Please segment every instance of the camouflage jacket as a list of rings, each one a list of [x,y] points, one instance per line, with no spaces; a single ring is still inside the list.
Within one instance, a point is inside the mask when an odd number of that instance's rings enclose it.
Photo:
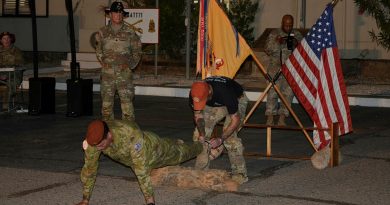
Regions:
[[[14,46],[13,46],[10,48],[6,49],[2,47],[0,47],[0,67],[15,66],[19,66],[23,64],[23,55],[21,51],[21,50]]]
[[[140,38],[131,27],[123,23],[120,29],[116,33],[111,26],[111,24],[109,24],[100,29],[96,37],[96,52],[98,60],[104,65],[118,66],[119,65],[127,65],[130,69],[134,69],[137,65],[141,58],[142,52],[142,46]]]
[[[190,152],[186,154],[180,153],[179,149],[176,150],[172,147],[177,145],[177,141],[166,138],[160,138],[154,133],[146,131],[141,131],[137,124],[131,121],[117,120],[107,122],[114,140],[104,151],[98,151],[96,146],[88,146],[85,150],[85,162],[81,172],[81,180],[83,184],[83,198],[88,199],[90,198],[96,178],[98,167],[98,162],[100,154],[102,153],[108,156],[112,159],[120,163],[132,168],[138,180],[141,190],[146,198],[153,196],[153,192],[150,174],[152,169],[170,165],[175,165],[180,162],[176,161],[168,161],[179,156],[183,156],[179,161],[180,161],[194,157],[201,152],[202,147],[201,143],[187,146],[185,145],[187,150],[195,149],[194,153]]]
[[[274,29],[269,35],[266,41],[265,46],[265,51],[266,53],[270,58],[269,70],[274,71],[274,70],[278,71],[281,66],[292,52],[292,51],[287,49],[287,43],[284,43],[280,44],[277,39],[280,37],[281,38],[287,38],[288,34],[284,32],[281,28],[277,28],[279,29]],[[302,34],[297,30],[293,29],[291,33],[293,34],[295,39],[299,42],[303,39]],[[269,73],[272,75],[275,73]],[[282,64],[281,63],[280,61],[282,61]]]

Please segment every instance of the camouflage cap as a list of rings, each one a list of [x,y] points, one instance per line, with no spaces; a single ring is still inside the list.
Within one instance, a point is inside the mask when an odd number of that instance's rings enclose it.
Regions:
[[[116,1],[112,3],[110,9],[111,10],[106,10],[106,13],[115,12],[121,12],[126,18],[129,14],[129,12],[126,12],[124,9],[123,3],[121,2]]]

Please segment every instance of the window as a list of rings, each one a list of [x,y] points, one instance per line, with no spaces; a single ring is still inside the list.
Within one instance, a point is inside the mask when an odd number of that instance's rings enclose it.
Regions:
[[[31,16],[30,5],[29,7],[30,1],[31,0],[2,0],[1,8],[1,16],[6,17],[27,17]],[[48,15],[48,0],[34,0],[36,9],[36,15],[42,17],[47,17]]]

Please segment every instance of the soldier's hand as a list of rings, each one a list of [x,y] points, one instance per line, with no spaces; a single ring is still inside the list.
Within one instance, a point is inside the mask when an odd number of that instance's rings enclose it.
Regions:
[[[82,200],[82,201],[75,205],[89,205],[89,201],[85,199]]]
[[[276,38],[276,41],[280,44],[284,44],[286,41],[286,39],[278,35]]]
[[[205,137],[201,135],[198,137],[198,141],[201,143],[204,143],[205,141]]]
[[[217,138],[212,138],[210,141],[210,145],[212,149],[214,149],[222,145],[223,141],[223,139],[219,137]]]

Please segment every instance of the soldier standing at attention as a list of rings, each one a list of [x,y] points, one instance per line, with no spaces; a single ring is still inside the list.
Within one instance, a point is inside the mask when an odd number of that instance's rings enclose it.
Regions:
[[[113,2],[109,10],[110,20],[109,24],[100,29],[96,36],[96,51],[97,57],[102,66],[101,79],[102,114],[103,120],[114,120],[114,114],[113,110],[115,93],[118,92],[120,99],[123,120],[134,120],[135,118],[133,103],[132,103],[134,96],[134,90],[132,69],[136,67],[141,58],[142,52],[142,46],[140,38],[130,26],[124,23],[123,18],[129,14],[124,9],[122,2]]]
[[[237,133],[245,117],[248,100],[241,85],[235,81],[226,77],[217,76],[213,77],[208,77],[203,81],[193,82],[190,93],[190,102],[193,106],[194,116],[196,127],[194,134],[194,140],[202,142],[210,140],[214,128],[219,121],[225,119],[222,136],[218,138],[213,138],[210,142],[212,149],[223,146],[227,149],[232,171],[232,179],[241,184],[248,181],[246,166],[243,154],[244,149],[240,138],[238,138]],[[195,168],[200,169],[207,169],[209,164],[210,159],[206,149],[196,158]]]
[[[195,157],[202,152],[203,146],[200,142],[195,142],[192,144],[186,144],[177,140],[165,138],[160,138],[154,133],[146,131],[142,131],[134,121],[117,120],[109,121],[94,120],[88,126],[86,138],[83,143],[83,149],[85,150],[84,165],[81,172],[81,180],[83,184],[83,200],[77,205],[88,205],[95,182],[98,168],[98,161],[101,153],[120,163],[130,167],[134,172],[138,180],[142,192],[145,198],[146,204],[150,205],[154,205],[155,201],[150,176],[152,169],[167,166],[172,166],[191,159]]]
[[[293,29],[293,24],[294,20],[291,15],[284,15],[282,19],[281,28],[273,30],[268,37],[266,41],[265,48],[265,52],[270,58],[270,63],[268,67],[268,73],[273,77],[277,74],[281,67],[295,48],[298,42],[302,40],[302,34],[297,30]],[[265,115],[267,116],[266,125],[274,125],[274,116],[279,115],[279,117],[277,125],[283,126],[286,125],[285,118],[289,116],[289,112],[283,103],[278,104],[278,95],[272,87],[267,96],[266,108]],[[292,90],[283,75],[280,75],[276,83],[281,92],[285,98],[288,104],[290,105],[294,95],[293,94]]]

